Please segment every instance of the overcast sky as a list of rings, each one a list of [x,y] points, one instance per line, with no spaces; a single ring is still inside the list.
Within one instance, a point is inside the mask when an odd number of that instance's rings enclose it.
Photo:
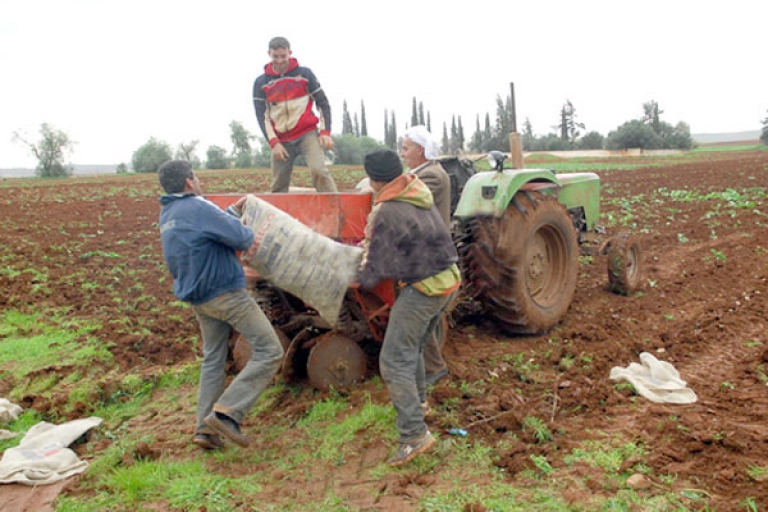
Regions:
[[[537,136],[554,131],[562,105],[570,99],[580,122],[604,135],[627,120],[642,116],[642,103],[655,99],[663,111],[662,120],[674,124],[684,120],[695,134],[757,130],[768,112],[768,69],[765,63],[767,2],[748,0],[713,2],[678,0],[631,2],[584,0],[561,0],[443,2],[386,0],[381,2],[293,0],[289,2],[140,0],[117,2],[98,0],[0,0],[0,168],[34,167],[36,162],[20,144],[10,141],[15,130],[35,140],[44,121],[69,134],[77,143],[69,161],[76,164],[129,164],[133,152],[153,136],[172,145],[199,139],[198,156],[204,160],[207,147],[215,144],[231,150],[228,124],[235,119],[260,137],[251,99],[253,81],[268,61],[267,42],[278,34],[288,38],[298,62],[314,70],[333,106],[333,134],[341,133],[342,106],[345,99],[353,116],[364,101],[369,135],[382,140],[385,108],[396,113],[399,134],[410,121],[412,98],[423,103],[438,137],[454,115],[461,116],[466,138],[474,132],[478,113],[482,127],[485,114],[495,115],[496,96],[507,97],[514,82],[519,131],[528,117]]]

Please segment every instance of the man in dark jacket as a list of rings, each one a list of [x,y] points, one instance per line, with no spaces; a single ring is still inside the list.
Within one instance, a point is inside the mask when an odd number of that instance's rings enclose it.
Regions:
[[[400,466],[432,447],[436,441],[426,426],[422,404],[427,400],[423,352],[441,317],[460,285],[460,274],[457,266],[458,256],[449,231],[433,203],[432,193],[415,174],[402,174],[402,165],[397,154],[390,150],[380,150],[366,155],[364,166],[374,192],[374,205],[366,224],[363,259],[358,280],[361,286],[370,288],[383,279],[393,279],[399,286],[397,298],[391,310],[379,360],[381,374],[388,387],[391,400],[397,412],[397,426],[400,433],[399,445],[395,454],[388,462],[391,466]]]
[[[307,67],[300,66],[297,60],[293,58],[289,42],[285,37],[276,37],[269,41],[269,54],[271,61],[264,68],[264,73],[255,80],[253,88],[253,101],[256,114],[261,130],[272,149],[272,192],[288,192],[295,158],[304,154],[313,184],[318,192],[337,192],[337,187],[326,166],[323,151],[332,149],[330,104],[314,73]],[[319,116],[313,112],[313,104],[317,105]]]
[[[282,362],[283,349],[271,324],[247,290],[244,270],[235,252],[249,249],[255,234],[235,216],[241,213],[245,197],[225,212],[203,197],[199,181],[188,162],[176,160],[164,163],[158,171],[159,181],[166,194],[161,199],[160,228],[164,257],[168,268],[174,279],[174,295],[193,306],[200,326],[203,342],[203,355],[197,404],[197,426],[193,442],[205,449],[214,449],[223,446],[219,434],[242,446],[248,446],[249,440],[240,430],[240,425],[255,402],[268,385]],[[230,385],[225,388],[228,341],[233,328],[240,333],[252,347],[252,357]]]

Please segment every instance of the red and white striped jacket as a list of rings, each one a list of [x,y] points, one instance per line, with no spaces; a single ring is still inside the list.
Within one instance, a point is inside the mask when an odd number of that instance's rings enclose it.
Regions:
[[[275,72],[271,62],[264,67],[265,72],[255,80],[253,88],[253,99],[256,115],[262,132],[272,148],[278,142],[289,142],[297,139],[313,130],[319,130],[321,135],[330,135],[331,127],[331,119],[330,104],[315,75],[309,68],[300,66],[296,58],[291,58],[288,69],[282,74]],[[319,115],[314,114],[313,107],[316,103]]]

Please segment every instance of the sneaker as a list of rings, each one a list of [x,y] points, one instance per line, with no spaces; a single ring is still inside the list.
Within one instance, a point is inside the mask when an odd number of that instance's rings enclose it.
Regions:
[[[428,430],[426,433],[419,439],[412,443],[400,443],[394,456],[387,461],[390,466],[395,467],[400,466],[412,460],[420,454],[430,449],[436,442],[436,440]]]
[[[206,450],[214,450],[222,448],[225,444],[217,434],[201,433],[196,433],[193,438],[193,443],[197,445]]]
[[[239,425],[236,421],[222,413],[213,412],[203,419],[204,423],[219,434],[229,439],[242,447],[246,447],[249,445],[249,441],[247,437],[241,433]]]

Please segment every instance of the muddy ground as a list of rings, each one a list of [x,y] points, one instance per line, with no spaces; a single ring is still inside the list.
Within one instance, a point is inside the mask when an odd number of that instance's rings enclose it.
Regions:
[[[642,237],[644,276],[640,291],[627,297],[608,291],[604,257],[583,262],[575,299],[563,323],[543,336],[505,336],[484,319],[459,319],[450,332],[444,353],[452,373],[433,390],[434,407],[458,402],[459,419],[472,440],[481,439],[495,447],[500,433],[516,431],[522,439],[518,446],[499,448],[497,464],[512,478],[531,465],[530,454],[543,454],[554,468],[563,468],[563,454],[596,432],[616,433],[642,444],[649,454],[643,461],[657,478],[648,493],[662,487],[658,475],[676,475],[671,488],[703,490],[714,510],[744,510],[743,499],[751,497],[760,509],[768,507],[768,484],[749,470],[768,466],[768,344],[766,308],[768,282],[768,152],[719,152],[672,162],[649,159],[642,169],[601,171],[603,219],[608,235],[628,230]],[[155,176],[117,176],[100,178],[72,178],[63,181],[5,180],[0,189],[0,237],[4,246],[3,267],[45,269],[45,279],[33,272],[0,273],[0,310],[36,311],[67,306],[72,316],[97,318],[103,325],[94,335],[114,343],[111,349],[122,372],[154,374],[198,357],[197,327],[191,312],[169,304],[174,300],[163,263],[156,222],[159,210]],[[674,365],[699,399],[693,405],[659,405],[615,387],[608,377],[611,368],[636,362],[644,350]],[[201,173],[203,189],[212,192],[264,191],[268,179],[265,171]],[[369,504],[348,486],[339,491],[353,507],[400,510],[414,507],[408,491],[398,494],[395,481],[384,499]],[[276,416],[300,415],[323,396],[306,390],[279,405]],[[591,481],[588,469],[580,468],[587,487],[569,489],[563,498],[576,504],[595,494],[615,492],[600,481]],[[525,416],[542,417],[556,436],[552,443],[536,443],[520,426]],[[53,415],[67,399],[66,389],[48,396],[27,396],[21,404]],[[702,196],[731,189],[761,188],[763,197],[754,205]],[[185,416],[183,423],[147,419],[142,430],[192,433],[194,419]],[[184,457],[189,448],[171,436],[160,436],[154,449],[169,457]],[[526,375],[502,358],[521,353],[536,363],[537,369]],[[125,260],[130,262],[129,277],[118,281],[110,270]],[[388,447],[374,446],[360,457],[387,457]],[[462,383],[486,382],[484,393],[468,393]],[[0,396],[6,396],[16,383],[9,380],[0,383]],[[439,412],[429,420],[435,431],[444,427]],[[342,189],[357,180],[358,174],[347,179],[336,177]],[[669,191],[694,191],[695,201]],[[89,405],[85,403],[69,417],[89,413]],[[412,490],[431,482],[413,481],[405,483]],[[64,376],[67,368],[42,370]],[[307,185],[305,174],[294,184]]]

